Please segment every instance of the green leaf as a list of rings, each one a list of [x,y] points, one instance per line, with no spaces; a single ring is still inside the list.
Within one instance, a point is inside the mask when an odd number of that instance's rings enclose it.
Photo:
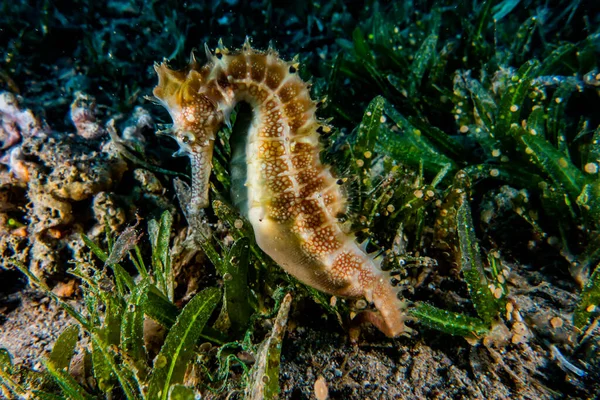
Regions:
[[[380,127],[382,123],[382,119],[385,101],[383,97],[377,95],[369,104],[366,109],[361,122],[357,129],[356,136],[356,141],[354,145],[354,149],[358,158],[363,159],[366,170],[370,164],[370,160],[364,156],[365,152],[373,152],[375,143],[377,139]]]
[[[128,400],[142,399],[139,392],[140,388],[138,383],[135,379],[133,372],[126,363],[119,362],[119,356],[104,340],[100,334],[92,332],[91,337],[93,351],[92,355],[94,370],[94,375],[98,381],[99,375],[103,380],[98,382],[98,387],[107,394],[112,392],[115,377]],[[101,365],[101,369],[97,375],[96,367]]]
[[[425,137],[430,141],[435,149],[440,151],[456,160],[463,160],[465,156],[463,145],[442,130],[430,124],[421,118],[415,117],[409,117],[408,120],[416,129],[420,130]]]
[[[118,292],[122,297],[125,293],[125,286],[131,291],[135,285],[131,276],[120,264],[107,264],[114,272],[115,274]],[[109,259],[109,255],[105,252],[88,237],[84,234],[81,234],[81,238],[86,245],[102,262],[106,263]]]
[[[158,234],[156,244],[156,252],[153,254],[158,257],[159,257],[163,264],[167,264],[169,257],[169,253],[168,255],[172,223],[173,223],[173,216],[169,210],[163,212],[161,216]]]
[[[134,264],[138,272],[142,279],[148,279],[149,275],[142,256],[140,247],[137,244],[134,248],[135,255],[130,254],[130,258],[131,260]]]
[[[126,352],[136,366],[141,370],[146,364],[146,352],[144,346],[143,330],[144,320],[145,302],[147,298],[150,284],[147,280],[139,284],[133,291],[128,301],[121,326],[121,345],[124,352]]]
[[[339,93],[338,89],[338,82],[340,79],[340,68],[344,58],[344,54],[345,53],[341,52],[337,54],[336,53],[334,61],[332,65],[329,77],[327,81],[327,94],[331,100],[338,97]]]
[[[30,283],[38,287],[43,290],[46,295],[51,298],[55,301],[71,316],[86,329],[90,328],[88,319],[85,317],[72,306],[69,304],[61,300],[55,293],[51,291],[47,285],[38,278],[23,264],[15,259],[12,259],[8,261],[15,266],[20,271],[28,277]]]
[[[511,12],[520,2],[522,0],[504,0],[494,6],[492,10],[493,14],[493,20],[498,22]]]
[[[172,385],[170,389],[169,396],[169,400],[195,400],[195,393],[193,389],[182,385],[176,384],[178,385]]]
[[[492,276],[492,280],[496,288],[500,288],[502,295],[497,301],[499,304],[499,311],[504,310],[506,306],[506,297],[508,294],[508,290],[505,279],[504,275],[502,273],[500,260],[494,254],[490,253],[487,256],[488,264],[490,267]]]
[[[228,165],[218,159],[220,158],[214,156],[212,160],[212,172],[217,179],[223,186],[225,192],[229,192],[231,187],[231,177],[226,166]],[[217,148],[215,148],[216,153]]]
[[[158,229],[150,229],[150,223],[149,228],[151,233],[152,247],[152,259],[155,273],[160,276],[159,282],[159,287],[172,302],[174,294],[173,274],[171,267],[171,258],[169,245],[173,218],[172,214],[168,211],[163,211],[160,221],[158,225]]]
[[[252,311],[250,304],[251,295],[248,284],[248,263],[250,248],[248,238],[241,238],[234,243],[226,258],[226,274],[223,276],[225,289],[225,305],[231,324],[232,330],[237,333],[242,332],[249,322]]]
[[[203,236],[199,238],[199,243],[198,243],[207,257],[215,267],[215,268],[219,274],[224,275],[226,272],[226,261],[222,255],[221,251],[211,241],[211,238]]]
[[[480,249],[476,237],[472,219],[470,207],[466,198],[463,198],[457,212],[457,231],[459,240],[460,258],[460,264],[469,292],[471,298],[478,314],[487,324],[491,324],[494,319],[498,316],[499,311],[498,302],[488,285],[488,281],[483,266],[480,253]]]
[[[566,109],[569,99],[573,92],[577,90],[576,86],[568,83],[562,83],[556,90],[548,107],[547,122],[547,136],[566,157],[569,157],[569,150],[566,135],[567,128],[566,117]]]
[[[542,138],[546,138],[546,121],[547,117],[544,111],[544,107],[538,106],[533,108],[527,120],[527,133],[538,135]]]
[[[470,317],[463,314],[447,311],[422,302],[417,302],[414,308],[409,309],[410,314],[418,318],[420,323],[437,330],[454,335],[465,336],[473,333],[479,335],[487,333],[490,329],[484,322],[477,318]]]
[[[585,164],[592,163],[596,164],[597,169],[600,165],[600,126],[598,126],[593,134],[589,149],[589,150]],[[600,177],[600,174],[596,173],[595,173],[597,181]]]
[[[189,362],[193,355],[196,343],[207,321],[218,302],[220,295],[219,290],[215,288],[208,288],[197,294],[184,308],[169,332],[161,350],[155,359],[153,372],[150,378],[147,398],[168,400],[169,389],[171,385],[182,382]]]
[[[586,217],[586,221],[590,224],[590,229],[597,228],[600,224],[600,181],[596,181],[592,183],[584,185],[581,194],[577,197],[576,202],[580,207],[584,216]]]
[[[435,53],[435,49],[437,44],[438,38],[438,34],[430,34],[422,43],[419,49],[414,56],[414,60],[410,67],[410,75],[408,93],[410,97],[414,96],[417,90],[417,87],[420,85],[426,69]]]
[[[93,399],[93,397],[86,392],[75,380],[75,379],[70,376],[68,372],[59,368],[50,360],[46,360],[44,364],[47,370],[62,390],[62,394],[68,399],[77,400]]]
[[[217,199],[213,203],[213,209],[218,218],[228,223],[231,227],[235,228],[230,231],[235,239],[239,239],[244,237],[250,239],[250,248],[253,255],[259,260],[263,267],[274,264],[273,262],[259,247],[254,239],[254,232],[249,221],[239,214],[239,212],[226,202],[222,197],[217,195]],[[213,261],[212,257],[218,256],[217,250],[212,250],[216,252],[212,255],[207,254],[212,263]],[[221,262],[217,262],[215,267],[220,268]],[[219,271],[224,273],[224,269]]]
[[[540,183],[541,185],[544,181],[539,175],[531,173],[528,171],[517,165],[505,164],[480,164],[476,165],[472,165],[463,169],[473,181],[484,179],[491,178],[506,182],[512,186],[519,187],[528,188],[532,190],[538,190]]]
[[[70,325],[63,331],[57,339],[49,356],[49,361],[59,370],[69,371],[68,370],[79,336],[79,326],[75,325]]]
[[[511,79],[513,83],[508,86],[500,101],[499,111],[496,122],[496,128],[492,135],[503,142],[509,134],[511,125],[516,124],[520,121],[521,109],[525,103],[525,99],[529,91],[534,76],[539,66],[539,62],[534,60],[526,62]]]
[[[417,167],[423,164],[423,166],[428,173],[435,175],[441,170],[445,168],[450,168],[450,170],[456,170],[456,165],[450,158],[439,152],[423,134],[423,132],[412,125],[410,121],[388,104],[385,109],[386,114],[395,122],[398,131],[385,128],[380,130],[377,139],[375,150],[381,154],[387,155],[405,164]]]
[[[92,340],[92,341],[91,351],[92,355],[93,374],[99,388],[103,393],[111,393],[115,385],[115,378],[111,366],[107,361],[102,349],[100,346],[107,346],[98,340]]]
[[[86,235],[82,233],[81,237],[86,246],[101,260],[99,261],[105,262],[108,258],[108,254],[105,252],[97,245]]]
[[[565,59],[573,53],[577,51],[577,46],[571,43],[567,43],[560,46],[553,51],[549,56],[545,58],[540,66],[538,73],[538,76],[541,76],[551,74],[556,74],[558,67],[565,63]],[[571,72],[576,72],[574,71],[568,71]]]
[[[30,393],[34,394],[36,400],[38,399],[41,400],[65,400],[64,396],[62,396],[50,393],[40,391],[36,390],[34,390]]]
[[[405,81],[404,81],[398,77],[392,74],[388,74],[386,78],[387,80],[392,86],[395,89],[401,94],[405,97],[408,97],[408,92],[405,87],[406,83]]]
[[[153,285],[151,285],[147,294],[147,298],[144,304],[145,312],[146,314],[166,328],[170,328],[175,322],[179,313],[179,309],[165,297],[161,291]]]
[[[116,296],[112,293],[101,291],[90,296],[91,300],[95,300],[92,305],[104,304],[105,309],[103,318],[92,327],[90,331],[92,346],[92,351],[93,373],[99,387],[103,392],[108,394],[112,392],[118,381],[121,385],[124,391],[133,393],[133,386],[125,375],[132,372],[128,370],[124,372],[120,370],[122,363],[118,367],[112,350],[110,350],[112,346],[116,347],[120,345],[120,333],[125,303],[122,298]]]
[[[600,232],[593,232],[590,236],[587,244],[584,251],[579,255],[577,261],[581,269],[589,269],[593,265],[600,261]]]
[[[12,362],[12,358],[9,352],[5,348],[0,348],[0,385],[4,386],[18,396],[22,396],[26,393],[24,388],[14,379],[12,375],[16,372]]]
[[[113,269],[115,276],[115,280],[117,284],[118,293],[122,298],[126,293],[125,288],[126,286],[130,292],[135,286],[133,279],[129,273],[119,264],[109,265]]]
[[[490,21],[489,21],[491,13],[492,5],[496,2],[492,0],[486,0],[480,7],[476,20],[478,21],[477,28],[473,33],[471,39],[473,41],[480,42],[484,42],[483,33],[485,28],[486,28]],[[464,25],[469,26],[473,23],[469,22]],[[475,45],[475,43],[472,44]]]
[[[464,88],[469,92],[471,100],[472,100],[478,115],[481,119],[486,129],[491,130],[493,126],[498,107],[494,99],[488,90],[487,91],[478,80],[471,78],[470,73],[467,72],[455,78],[455,87],[459,88],[464,85]],[[460,77],[464,79],[457,79]]]
[[[521,24],[515,35],[515,39],[512,44],[511,49],[511,54],[519,64],[523,59],[528,53],[533,35],[536,29],[539,18],[536,16],[531,16]]]
[[[5,383],[8,378],[12,381],[11,375],[15,373],[15,369],[12,361],[12,357],[6,349],[2,348],[0,351],[0,382]]]
[[[0,348],[0,371],[10,374],[14,374],[14,367],[12,361],[12,357],[8,350],[4,348]]]
[[[103,334],[103,341],[104,339],[108,345],[120,345],[120,333],[125,304],[123,299],[109,294],[103,294],[102,299],[106,308],[104,315],[104,322],[98,331],[102,330]]]
[[[563,188],[567,193],[572,201],[574,202],[581,193],[585,183],[585,178],[581,170],[574,166],[568,158],[561,152],[554,147],[546,140],[536,135],[528,134],[523,134],[520,138],[527,148],[526,153],[530,155],[542,171],[546,173],[554,182],[557,185]]]
[[[252,369],[251,384],[246,387],[246,392],[245,399],[253,400],[278,398],[279,390],[279,379],[280,357],[283,339],[287,326],[287,322],[292,300],[292,296],[288,293],[284,298],[279,309],[272,331],[268,338],[262,343],[258,351],[255,364]]]
[[[581,293],[581,298],[576,307],[573,318],[573,323],[577,328],[582,329],[587,325],[591,316],[595,313],[597,314],[600,309],[600,265],[597,265],[584,287]]]
[[[352,36],[354,44],[354,47],[357,57],[362,60],[368,62],[373,62],[373,56],[371,51],[368,45],[360,28],[358,26],[353,32]]]

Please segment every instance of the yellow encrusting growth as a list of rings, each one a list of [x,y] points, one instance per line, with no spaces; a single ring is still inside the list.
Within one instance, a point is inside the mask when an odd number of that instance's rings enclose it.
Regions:
[[[214,54],[207,49],[208,62],[201,67],[193,57],[188,67],[182,71],[171,70],[163,63],[155,67],[160,80],[153,93],[167,109],[173,120],[172,136],[177,140],[183,153],[189,155],[192,166],[192,199],[189,208],[195,210],[207,206],[212,153],[216,133],[223,123],[228,123],[228,116],[238,101],[248,102],[253,110],[253,119],[248,132],[246,152],[247,172],[247,216],[253,226],[258,245],[288,272],[307,284],[333,295],[364,298],[373,303],[379,312],[364,311],[354,319],[359,322],[369,321],[391,338],[411,331],[404,323],[407,318],[405,302],[398,299],[396,289],[391,285],[389,274],[381,270],[378,263],[355,243],[354,237],[343,232],[336,216],[345,210],[345,199],[329,169],[319,161],[319,131],[330,131],[329,127],[315,117],[316,103],[310,97],[308,86],[297,74],[297,64],[283,61],[274,50],[263,52],[253,49],[247,40],[240,51],[230,52],[220,45]]]

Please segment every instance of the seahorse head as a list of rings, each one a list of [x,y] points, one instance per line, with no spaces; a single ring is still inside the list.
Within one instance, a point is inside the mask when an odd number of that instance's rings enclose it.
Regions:
[[[190,156],[192,171],[192,202],[189,206],[194,210],[208,206],[208,194],[212,155],[216,134],[223,121],[223,114],[218,108],[215,101],[209,97],[205,86],[203,73],[191,66],[187,70],[181,71],[171,70],[163,63],[155,66],[159,81],[154,89],[153,94],[168,111],[173,121],[173,126],[169,134],[177,141],[180,147],[178,154]]]
[[[215,101],[209,98],[203,85],[204,80],[201,72],[191,68],[187,71],[179,71],[171,70],[164,63],[154,66],[160,82],[154,89],[153,94],[168,111],[173,119],[173,135],[183,149],[208,146],[210,141],[214,141],[215,135],[223,120],[222,114],[217,108]]]

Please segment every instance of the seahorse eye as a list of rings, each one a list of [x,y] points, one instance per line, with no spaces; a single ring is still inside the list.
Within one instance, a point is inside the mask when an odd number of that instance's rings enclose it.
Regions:
[[[184,144],[188,144],[193,143],[195,138],[194,137],[191,133],[187,132],[185,132],[180,135],[181,139],[181,140]]]

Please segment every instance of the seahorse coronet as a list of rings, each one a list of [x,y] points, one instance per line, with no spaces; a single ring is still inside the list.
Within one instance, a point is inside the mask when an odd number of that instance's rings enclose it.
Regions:
[[[381,260],[366,253],[356,241],[354,235],[345,232],[337,216],[346,214],[346,200],[338,182],[327,165],[322,164],[319,157],[322,147],[318,136],[332,131],[328,120],[320,120],[315,113],[318,102],[313,101],[309,92],[310,84],[302,80],[297,72],[299,67],[298,58],[285,62],[271,46],[266,52],[254,49],[248,37],[240,50],[230,51],[220,42],[214,53],[205,45],[207,64],[200,65],[192,52],[188,66],[180,71],[170,69],[165,61],[155,66],[159,82],[152,93],[168,111],[173,121],[171,135],[180,144],[181,152],[190,158],[192,170],[191,211],[207,207],[212,155],[216,134],[223,124],[229,123],[229,114],[238,102],[247,102],[253,110],[243,147],[235,160],[245,160],[245,180],[237,179],[234,185],[244,203],[241,209],[253,226],[258,246],[285,270],[306,284],[332,295],[347,297],[363,297],[374,304],[378,312],[364,311],[354,320],[372,323],[390,338],[412,332],[404,323],[409,319],[406,302],[398,298],[398,289],[390,283],[391,275],[381,269]]]

